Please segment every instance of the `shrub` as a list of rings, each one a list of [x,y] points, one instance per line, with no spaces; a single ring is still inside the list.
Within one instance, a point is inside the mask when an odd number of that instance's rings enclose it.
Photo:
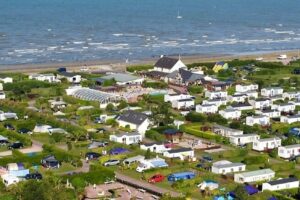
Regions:
[[[142,71],[146,71],[150,69],[152,69],[155,67],[152,65],[138,65],[136,66],[129,66],[125,69],[129,72],[135,72]]]
[[[192,85],[188,87],[188,91],[192,94],[198,94],[203,92],[203,87],[201,86],[196,85]]]
[[[186,120],[192,122],[206,122],[207,120],[207,119],[206,115],[199,113],[193,112],[189,112],[186,116]]]
[[[112,170],[101,166],[94,167],[96,168],[91,167],[90,172],[77,174],[70,176],[68,176],[64,177],[70,180],[74,187],[79,188],[85,187],[85,184],[86,182],[90,184],[101,184],[105,182],[105,181],[112,180],[114,177],[115,176],[113,171]]]
[[[162,89],[167,88],[168,84],[167,86],[167,83],[163,82],[154,82],[154,81],[152,82],[144,81],[142,85],[143,87],[147,88]]]
[[[164,141],[165,139],[164,135],[159,133],[160,132],[158,132],[154,130],[148,130],[147,132],[146,130],[145,136],[150,139],[160,142]]]
[[[249,156],[244,159],[244,163],[247,164],[263,164],[267,163],[268,159],[266,156],[260,155],[262,156]]]

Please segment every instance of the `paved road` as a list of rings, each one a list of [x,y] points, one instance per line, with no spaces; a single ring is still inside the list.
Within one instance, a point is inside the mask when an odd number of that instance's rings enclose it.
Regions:
[[[143,189],[147,191],[156,195],[163,196],[161,195],[166,194],[168,193],[173,197],[180,197],[182,196],[180,193],[162,188],[146,182],[135,179],[125,175],[118,172],[115,172],[116,177],[117,181],[118,181],[122,183],[127,184],[131,186]]]

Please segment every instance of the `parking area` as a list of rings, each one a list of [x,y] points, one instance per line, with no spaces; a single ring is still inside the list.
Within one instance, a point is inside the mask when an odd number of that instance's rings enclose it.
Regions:
[[[109,197],[113,198],[117,200],[126,199],[136,199],[151,200],[158,199],[158,197],[149,193],[144,190],[135,188],[118,182],[113,182],[111,183],[97,185],[86,187],[85,192],[86,196],[85,200],[92,199],[97,199],[102,198]]]

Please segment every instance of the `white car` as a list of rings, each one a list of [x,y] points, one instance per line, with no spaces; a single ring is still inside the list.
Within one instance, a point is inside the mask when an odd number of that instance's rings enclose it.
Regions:
[[[107,166],[112,166],[120,164],[120,161],[118,160],[109,160],[107,161],[102,165]]]

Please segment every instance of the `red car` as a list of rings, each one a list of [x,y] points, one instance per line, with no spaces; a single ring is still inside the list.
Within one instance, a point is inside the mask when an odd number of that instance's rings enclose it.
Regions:
[[[153,183],[162,182],[165,178],[166,177],[160,174],[156,174],[158,175],[155,175],[150,178],[149,178],[148,182],[151,183]]]

